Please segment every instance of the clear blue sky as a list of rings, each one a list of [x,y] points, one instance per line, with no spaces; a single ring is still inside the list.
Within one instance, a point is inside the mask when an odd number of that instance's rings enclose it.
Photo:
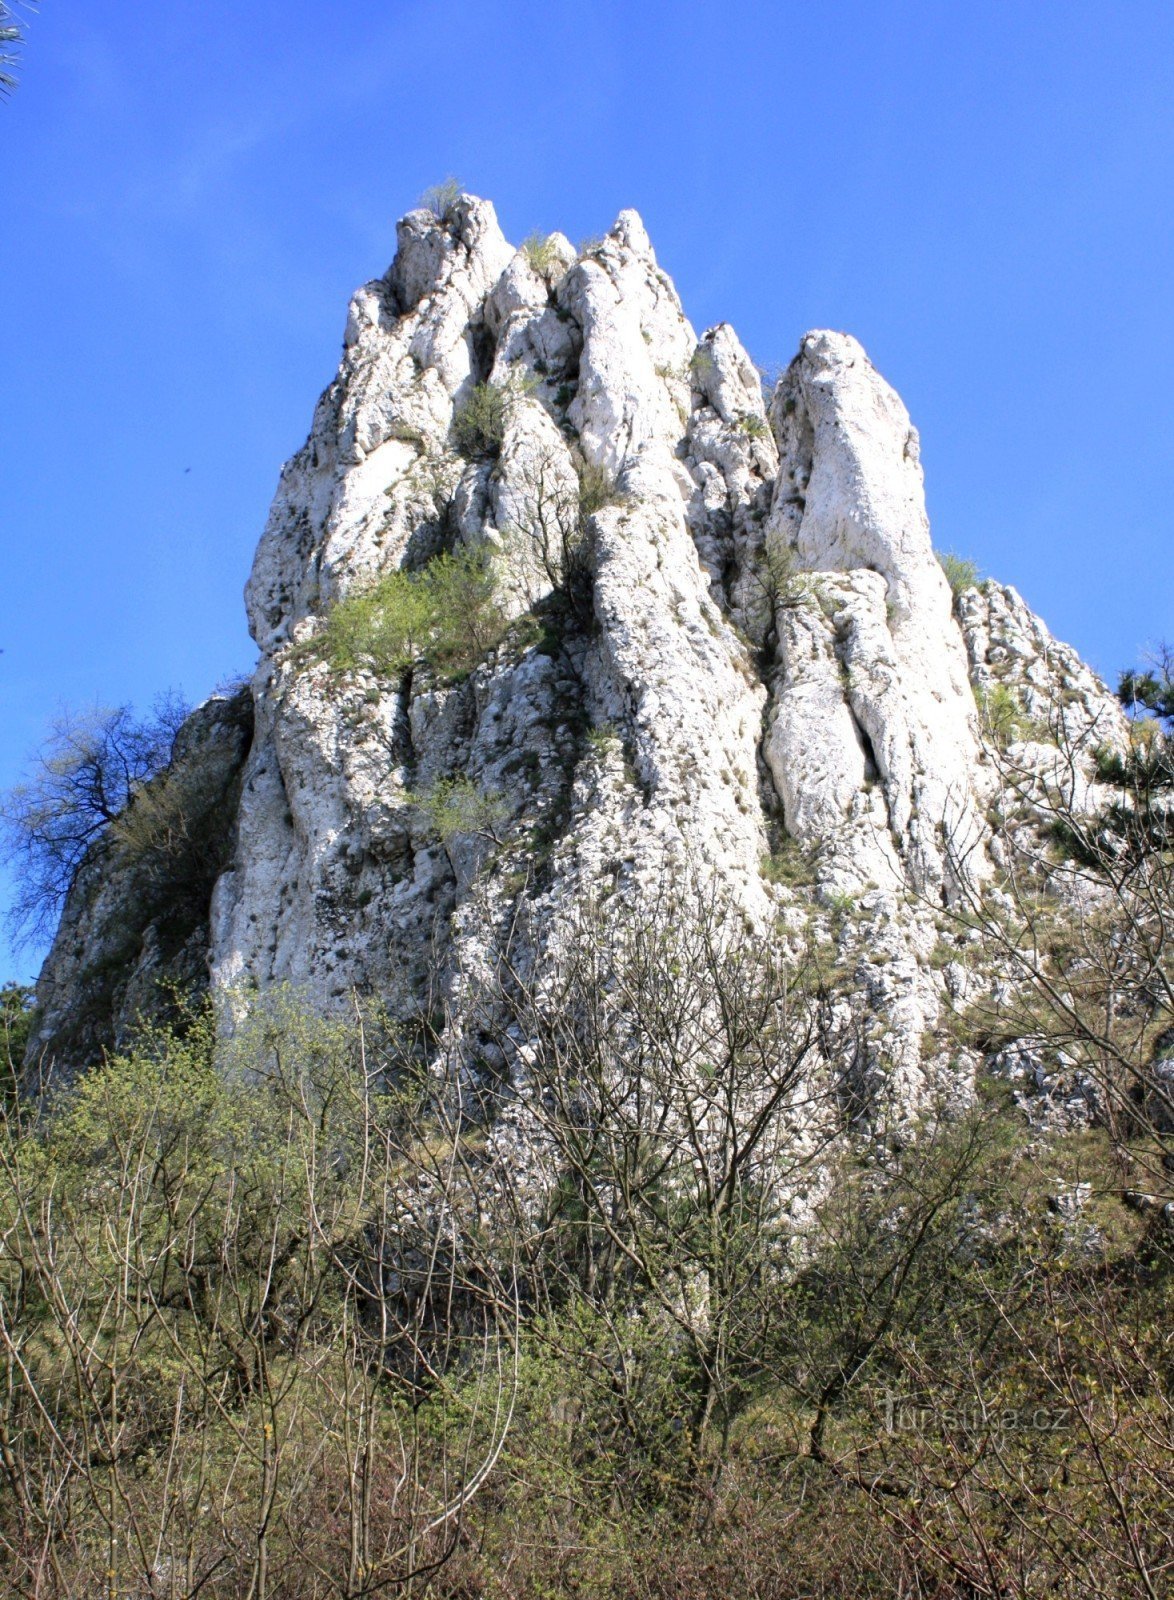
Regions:
[[[57,705],[148,700],[169,685],[197,698],[252,661],[240,593],[282,460],[304,439],[314,400],[336,364],[348,294],[389,263],[396,219],[428,184],[449,175],[495,202],[508,237],[559,227],[575,239],[607,229],[620,207],[638,207],[697,327],[729,319],[760,364],[786,363],[808,326],[851,330],[903,396],[921,432],[935,540],[1017,586],[1047,621],[1109,676],[1174,627],[1169,555],[1174,479],[1174,9],[1157,3],[851,0],[714,4],[352,0],[337,4],[45,0],[30,24],[19,91],[0,111],[0,249],[3,587],[0,613],[0,785],[9,783]],[[35,965],[0,948],[0,978]]]

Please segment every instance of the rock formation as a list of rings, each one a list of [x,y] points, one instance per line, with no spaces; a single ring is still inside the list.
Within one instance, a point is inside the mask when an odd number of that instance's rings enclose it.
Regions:
[[[351,301],[340,370],[318,403],[308,441],[285,467],[245,594],[260,659],[251,685],[255,726],[207,919],[180,939],[187,968],[206,948],[212,984],[228,997],[289,983],[320,1007],[342,1006],[356,989],[410,1017],[432,987],[491,964],[502,941],[526,930],[520,959],[537,969],[582,897],[603,892],[637,902],[670,876],[715,887],[744,918],[748,938],[789,940],[805,922],[823,917],[855,974],[844,1021],[865,1019],[866,1076],[916,1098],[945,979],[933,962],[936,910],[992,869],[992,761],[976,703],[1002,685],[1037,723],[1058,704],[1073,735],[1121,738],[1120,712],[1101,684],[1006,588],[969,588],[955,600],[930,543],[916,429],[854,338],[813,331],[771,395],[728,324],[696,336],[635,212],[623,211],[608,236],[577,254],[560,234],[515,251],[487,202],[462,196],[440,216],[416,210],[402,220],[392,267]],[[359,660],[342,671],[320,647],[329,609],[393,571],[421,572],[441,551],[481,552],[493,575],[503,626],[468,669],[447,672],[424,652],[391,673]],[[114,952],[109,935],[132,893],[95,857],[77,886],[41,982],[37,1050],[71,1065],[120,1032],[156,949],[153,910]],[[428,797],[455,791],[483,802],[478,822],[438,829]],[[82,999],[99,1021],[82,1037],[66,1022]],[[199,710],[189,746],[225,712]],[[789,884],[772,865],[788,855],[804,864]],[[474,406],[488,405],[494,425],[475,434]],[[104,989],[92,974],[127,967]]]

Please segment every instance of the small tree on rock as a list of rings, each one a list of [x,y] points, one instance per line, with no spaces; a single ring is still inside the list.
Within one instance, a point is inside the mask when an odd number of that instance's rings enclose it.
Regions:
[[[16,938],[26,944],[51,937],[77,869],[104,830],[124,811],[132,797],[169,763],[176,733],[189,711],[181,697],[170,693],[157,699],[150,715],[140,719],[129,705],[61,715],[53,724],[45,744],[31,761],[27,777],[0,797],[0,850],[15,874],[16,892],[9,919]]]

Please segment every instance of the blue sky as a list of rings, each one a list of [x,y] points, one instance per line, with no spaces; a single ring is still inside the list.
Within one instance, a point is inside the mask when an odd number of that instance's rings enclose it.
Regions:
[[[921,432],[934,539],[1017,586],[1054,629],[1109,676],[1174,629],[1169,553],[1174,483],[1174,12],[1164,3],[954,4],[950,0],[735,3],[514,3],[262,0],[212,10],[203,2],[45,0],[29,26],[20,89],[0,110],[1,350],[0,786],[11,782],[58,706],[149,700],[167,686],[197,698],[252,661],[240,593],[281,462],[304,438],[315,398],[335,368],[349,292],[389,263],[396,219],[428,184],[450,175],[494,201],[508,237],[559,227],[574,239],[604,231],[624,205],[638,208],[697,328],[729,319],[760,364],[786,364],[808,326],[852,331],[904,398]],[[37,957],[0,948],[0,976],[29,974]]]

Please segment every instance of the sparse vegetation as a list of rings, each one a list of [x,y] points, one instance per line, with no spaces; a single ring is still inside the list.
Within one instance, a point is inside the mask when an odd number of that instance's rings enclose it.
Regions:
[[[502,640],[508,624],[496,598],[496,581],[492,567],[483,552],[465,550],[437,556],[416,572],[389,572],[368,588],[337,601],[326,614],[324,627],[311,643],[337,673],[362,669],[384,676],[401,673],[419,661],[428,661],[450,677],[467,672]]]
[[[688,363],[689,371],[695,386],[702,386],[715,370],[715,363],[712,353],[707,347],[700,345],[693,352]]]
[[[977,563],[950,552],[936,552],[938,560],[949,584],[952,594],[956,597],[967,589],[979,585],[981,575]]]
[[[452,427],[454,441],[459,452],[470,459],[497,455],[504,438],[509,392],[504,386],[486,382],[476,385],[455,412]]]
[[[602,723],[587,730],[586,739],[589,746],[601,752],[615,750],[621,747],[622,741],[619,732],[612,723]]]
[[[762,875],[768,882],[787,887],[810,887],[814,881],[814,871],[810,851],[806,850],[795,837],[787,836],[784,841],[761,860],[760,867]]]
[[[558,248],[553,235],[544,235],[538,232],[533,232],[522,241],[521,249],[529,264],[540,277],[547,279],[562,263]]]
[[[612,474],[604,467],[581,458],[576,465],[578,484],[578,509],[581,519],[585,520],[607,506],[620,503],[623,497]]]
[[[439,781],[426,791],[412,794],[409,798],[426,820],[430,829],[445,846],[458,835],[478,836],[498,843],[501,829],[509,815],[508,804],[500,793],[483,791],[476,783],[464,776]]]
[[[589,545],[590,518],[607,506],[622,502],[623,496],[610,472],[573,451],[569,460],[563,455],[545,455],[523,464],[515,480],[519,492],[515,524],[509,533],[518,557],[515,565],[528,605],[553,590],[560,604],[585,621],[591,610],[592,576]]]
[[[463,189],[456,179],[450,176],[441,182],[431,186],[424,191],[419,200],[420,207],[431,211],[438,220],[443,221],[447,219],[456,203],[463,196]]]
[[[1035,720],[1026,713],[1016,689],[1002,683],[997,683],[988,690],[976,686],[974,693],[984,734],[1000,750],[1004,751],[1015,741],[1038,736],[1041,731]]]
[[[459,453],[471,460],[497,457],[503,442],[511,405],[536,388],[538,379],[513,373],[505,383],[486,382],[476,385],[457,408],[452,423],[453,440]]]
[[[747,413],[738,418],[738,426],[741,431],[752,438],[761,438],[769,436],[770,431],[769,426],[765,419],[753,413]]]
[[[757,577],[765,599],[772,610],[776,607],[788,608],[800,605],[813,593],[813,581],[811,573],[801,565],[798,551],[792,546],[769,536],[762,550]]]

